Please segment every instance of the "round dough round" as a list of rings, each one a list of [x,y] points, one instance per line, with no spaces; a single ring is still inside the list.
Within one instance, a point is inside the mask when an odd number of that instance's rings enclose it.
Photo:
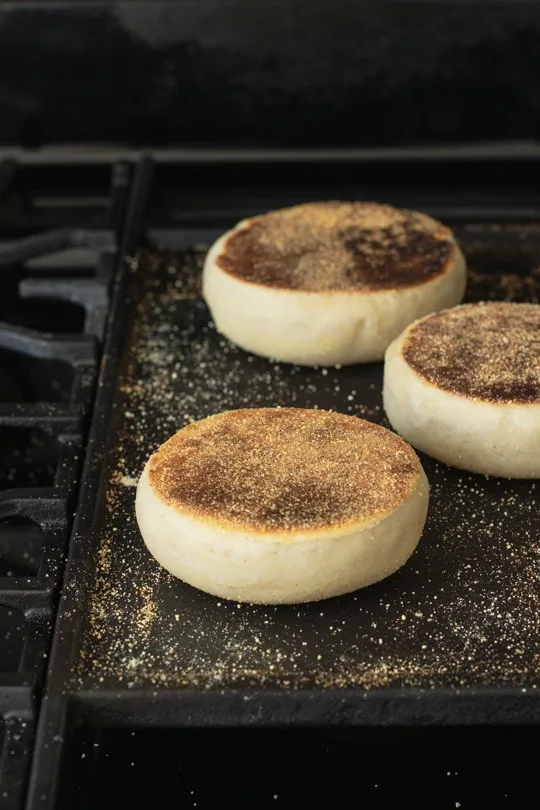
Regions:
[[[146,465],[137,488],[136,515],[143,538],[152,555],[171,573],[194,586],[219,597],[253,603],[293,603],[317,600],[347,593],[385,578],[402,566],[415,549],[425,523],[429,493],[428,481],[412,448],[399,437],[384,428],[358,418],[325,411],[284,408],[235,410],[216,415],[183,428],[153,454]]]
[[[381,360],[389,343],[411,322],[424,315],[462,302],[466,281],[466,262],[450,230],[424,214],[372,203],[329,202],[305,204],[244,220],[216,241],[206,257],[203,274],[203,293],[219,332],[249,352],[282,361],[307,365],[341,365]]]
[[[535,304],[487,303],[467,305],[431,315],[412,325],[387,349],[385,364],[383,397],[386,413],[393,428],[415,447],[448,464],[474,472],[512,478],[540,478],[540,306]]]

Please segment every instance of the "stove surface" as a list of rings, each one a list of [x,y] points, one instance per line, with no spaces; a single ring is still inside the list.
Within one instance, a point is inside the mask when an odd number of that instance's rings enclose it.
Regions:
[[[238,384],[241,357],[231,348],[221,370],[217,368],[222,355],[214,343],[191,328],[207,325],[208,317],[200,303],[176,287],[161,309],[153,307],[162,285],[173,285],[178,268],[186,269],[185,255],[202,258],[201,244],[243,216],[273,207],[313,199],[376,199],[417,208],[453,223],[467,243],[471,261],[470,298],[538,299],[538,227],[540,204],[534,164],[525,162],[511,167],[496,164],[473,166],[354,163],[329,164],[313,159],[311,163],[241,164],[162,164],[154,167],[154,184],[137,170],[128,201],[123,245],[139,245],[138,236],[162,248],[161,276],[154,265],[137,275],[134,261],[124,264],[116,285],[84,477],[48,679],[47,700],[43,702],[27,803],[27,809],[85,806],[166,806],[172,794],[180,804],[213,807],[232,795],[239,806],[305,806],[306,797],[300,785],[288,787],[283,780],[288,760],[316,736],[322,747],[309,752],[306,772],[334,775],[346,749],[352,751],[348,773],[343,774],[344,799],[353,797],[358,779],[365,788],[372,761],[360,775],[356,741],[331,737],[313,729],[305,735],[300,726],[372,723],[364,751],[372,751],[371,733],[379,726],[457,722],[452,710],[440,709],[444,690],[394,691],[392,706],[379,690],[274,689],[269,681],[251,691],[232,673],[201,693],[195,677],[175,691],[179,679],[199,672],[205,656],[213,666],[224,646],[235,655],[245,648],[264,665],[256,673],[269,675],[274,628],[282,633],[282,644],[315,672],[323,666],[313,655],[314,645],[299,647],[288,627],[309,623],[290,609],[284,621],[258,613],[256,628],[269,643],[253,650],[254,610],[238,611],[167,581],[140,555],[140,539],[133,529],[132,484],[148,447],[178,416],[176,403],[186,396],[186,386],[170,383],[172,366],[184,364],[183,356],[195,350],[187,414],[232,404],[229,399],[265,397],[279,402],[290,386],[301,388],[300,371],[293,382],[277,367],[241,389]],[[507,725],[537,704],[532,688],[516,698],[496,688],[480,704],[472,694],[453,703],[465,723],[483,722],[496,714]],[[53,440],[62,448],[74,402],[18,403],[14,413],[36,410],[35,430],[40,431],[52,407],[57,421]],[[136,372],[143,362],[155,396],[146,402],[148,430],[133,432],[134,396],[144,396],[145,378]],[[54,335],[54,358],[67,361],[90,333],[86,314],[83,335]],[[441,798],[454,752],[445,750],[436,765],[438,775],[423,792],[429,807],[434,792]],[[412,771],[413,760],[435,752],[439,743],[428,739],[422,750],[414,745],[408,789],[401,791],[412,801],[423,770]],[[323,641],[325,654],[350,649],[346,633],[332,621]],[[25,518],[42,525],[58,499],[34,500]],[[160,329],[161,351],[136,352],[145,330]],[[38,554],[35,535],[23,560],[13,555],[9,565],[36,569]],[[488,792],[470,807],[498,807],[508,790],[494,785],[492,804]],[[133,284],[144,278],[143,297],[143,322],[137,323]],[[20,623],[16,615],[6,629],[16,656]],[[108,532],[117,529],[123,554],[108,553]],[[365,806],[380,806],[376,799],[386,773],[382,768]],[[217,775],[215,795],[203,795],[209,771]],[[25,247],[25,266],[36,262],[35,242]],[[436,571],[441,568],[434,545],[426,564]],[[306,403],[315,404],[312,380],[305,380]],[[255,778],[250,786],[237,765],[242,762]],[[286,739],[264,727],[286,725]],[[222,632],[227,616],[234,631],[232,641]],[[459,548],[464,557],[472,553],[466,535]],[[467,792],[462,788],[449,796],[455,806]],[[313,793],[316,797],[331,783],[321,779]],[[333,372],[324,378],[336,398]],[[52,464],[53,489],[62,463]],[[338,603],[324,607],[343,619]],[[210,725],[228,725],[223,734],[214,734]],[[406,642],[399,610],[395,624]],[[442,524],[450,534],[453,528],[441,511]],[[471,745],[461,761],[474,757],[475,745]],[[268,766],[266,773],[253,770],[258,761]],[[379,406],[369,385],[365,396]],[[361,624],[361,610],[348,616]],[[129,455],[122,451],[135,443],[142,441]],[[88,633],[90,616],[99,619]],[[380,588],[367,597],[380,600]],[[396,807],[383,795],[382,806]],[[291,753],[277,758],[276,748]]]

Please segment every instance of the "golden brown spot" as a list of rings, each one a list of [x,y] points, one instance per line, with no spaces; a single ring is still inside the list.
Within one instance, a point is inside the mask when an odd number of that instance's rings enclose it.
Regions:
[[[384,515],[397,508],[416,486],[421,466],[412,448],[399,437],[382,427],[357,418],[332,412],[289,408],[276,408],[229,411],[206,419],[180,430],[150,458],[148,479],[156,494],[166,502],[191,515],[209,519],[240,529],[264,531],[294,531],[336,527]]]
[[[450,230],[424,214],[372,203],[327,202],[306,204],[280,210],[252,219],[229,237],[216,262],[223,270],[248,282],[278,288],[312,292],[319,291],[384,290],[417,285],[428,281],[444,272],[455,253],[456,247]]]
[[[408,364],[419,374],[435,385],[447,391],[488,401],[533,403],[540,402],[540,305],[509,303],[488,303],[464,306],[432,315],[415,326],[409,334],[403,353]]]

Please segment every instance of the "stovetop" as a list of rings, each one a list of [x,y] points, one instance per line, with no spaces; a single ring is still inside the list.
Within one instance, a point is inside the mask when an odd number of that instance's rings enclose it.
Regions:
[[[368,807],[524,807],[535,742],[507,730],[459,739],[447,730],[422,742],[408,734],[397,747],[332,738],[311,730],[147,729],[135,713],[132,728],[75,721],[57,676],[71,662],[65,643],[50,654],[65,572],[66,552],[88,531],[99,470],[88,463],[105,432],[117,371],[111,356],[119,350],[121,327],[109,308],[120,285],[122,255],[137,243],[132,225],[143,218],[130,164],[151,147],[158,165],[144,228],[147,236],[173,246],[179,230],[189,228],[195,237],[266,208],[345,192],[425,209],[445,220],[449,189],[463,224],[539,222],[540,2],[399,2],[387,3],[202,0],[198,2],[49,3],[29,0],[0,4],[0,51],[5,65],[0,96],[0,142],[15,159],[0,161],[0,542],[0,807],[10,810],[54,806],[50,784],[59,789],[58,807],[224,806],[232,795],[238,808],[317,806],[323,796],[337,807],[361,799]],[[486,275],[494,269],[508,288],[525,268],[514,267],[522,252],[508,249],[494,231],[489,234]],[[93,419],[94,452],[87,450],[88,432],[99,393],[102,417]],[[262,151],[256,172],[245,153],[244,149]],[[510,749],[520,765],[507,780]],[[72,534],[74,514],[82,522],[80,538]],[[488,769],[478,767],[478,751],[487,752]],[[120,724],[114,701],[107,720]],[[63,629],[79,618],[65,615]],[[78,482],[89,482],[84,499]],[[241,703],[245,714],[254,703]]]
[[[305,161],[271,159],[256,166],[241,158],[220,162],[213,156],[156,165],[150,195],[145,192],[144,175],[123,161],[0,163],[0,272],[4,277],[0,308],[0,806],[12,810],[43,807],[169,806],[173,795],[182,806],[216,807],[234,795],[238,807],[311,807],[320,796],[346,804],[359,786],[369,808],[403,806],[393,792],[392,778],[408,780],[400,795],[406,805],[450,807],[504,807],[506,795],[522,796],[529,759],[521,756],[519,769],[485,789],[490,774],[477,768],[474,755],[485,749],[500,772],[509,762],[502,754],[510,739],[512,750],[533,750],[519,729],[467,733],[467,745],[454,732],[379,734],[377,729],[269,729],[241,728],[254,704],[242,701],[226,723],[231,729],[190,728],[198,723],[170,692],[160,695],[171,703],[156,715],[153,688],[148,690],[148,716],[125,705],[92,703],[92,694],[64,692],[63,672],[72,665],[65,627],[82,619],[71,608],[74,588],[63,568],[68,547],[75,563],[88,533],[102,467],[95,446],[105,442],[120,359],[126,268],[121,262],[144,233],[149,242],[174,247],[178,234],[188,228],[195,241],[210,228],[275,205],[320,197],[368,197],[426,209],[443,219],[459,208],[458,220],[477,236],[479,290],[492,269],[510,284],[514,271],[528,276],[537,265],[526,249],[531,230],[540,216],[536,164],[533,160],[474,167],[451,164],[353,162],[315,158]],[[62,609],[45,695],[44,684],[63,578]],[[485,222],[517,224],[510,241],[492,225],[486,238]],[[85,495],[78,498],[86,450]],[[91,414],[93,454],[85,447]],[[69,542],[74,514],[80,525]],[[171,729],[154,728],[164,716]],[[288,764],[297,756],[300,763],[294,774]],[[32,758],[32,782],[27,779]]]
[[[67,167],[27,168],[7,160],[0,163],[0,418],[0,708],[3,736],[0,760],[0,802],[7,807],[21,806],[49,653],[65,557],[85,451],[85,439],[95,391],[101,345],[104,335],[129,169],[126,163],[89,171]]]

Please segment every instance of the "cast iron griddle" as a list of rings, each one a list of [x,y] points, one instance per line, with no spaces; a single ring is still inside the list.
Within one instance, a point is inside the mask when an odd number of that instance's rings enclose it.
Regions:
[[[200,692],[244,689],[245,699],[259,689],[296,690],[349,687],[450,690],[476,686],[533,690],[540,679],[540,545],[539,482],[491,479],[454,470],[423,456],[422,461],[431,485],[431,501],[425,533],[413,558],[397,573],[381,583],[348,596],[301,606],[262,607],[236,604],[208,596],[174,579],[153,560],[142,542],[134,516],[135,483],[146,459],[167,437],[187,423],[231,407],[286,405],[334,409],[387,425],[381,406],[382,365],[310,369],[276,364],[233,347],[214,330],[198,289],[205,248],[192,243],[201,236],[183,233],[174,242],[192,246],[178,252],[164,248],[142,253],[133,264],[131,290],[134,301],[112,421],[104,441],[108,462],[98,503],[93,569],[86,572],[90,582],[89,613],[83,617],[81,646],[74,665],[74,684],[78,690],[176,689]],[[494,299],[540,301],[540,229],[533,226],[476,225],[456,228],[470,262],[469,300]],[[218,233],[210,230],[202,235],[208,245]]]

